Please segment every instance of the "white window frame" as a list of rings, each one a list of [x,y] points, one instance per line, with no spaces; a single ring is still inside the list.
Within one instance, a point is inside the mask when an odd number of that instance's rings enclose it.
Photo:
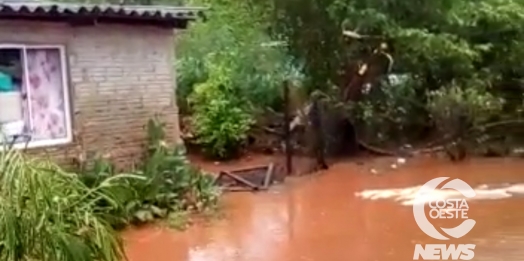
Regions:
[[[14,150],[15,149],[49,147],[72,143],[73,139],[72,117],[71,108],[71,103],[68,80],[68,65],[66,57],[65,46],[61,45],[35,44],[0,44],[0,50],[5,49],[21,49],[23,62],[23,73],[24,81],[29,85],[29,80],[27,60],[27,49],[54,49],[59,51],[61,64],[60,65],[62,76],[63,97],[65,114],[66,128],[66,137],[63,138],[34,141],[32,140],[26,145],[23,139],[13,145]],[[30,99],[30,88],[26,84],[28,99]],[[30,118],[32,112],[30,102],[28,107]],[[0,144],[0,150],[2,150],[4,146]]]

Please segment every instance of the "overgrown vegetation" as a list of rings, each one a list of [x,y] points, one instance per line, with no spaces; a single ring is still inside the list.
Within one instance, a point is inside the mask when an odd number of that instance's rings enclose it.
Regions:
[[[149,140],[148,145],[148,152],[142,164],[133,173],[133,179],[120,179],[109,188],[103,190],[107,196],[120,204],[112,205],[104,198],[96,203],[101,207],[106,207],[106,219],[111,221],[114,226],[122,226],[130,223],[137,224],[150,222],[158,218],[167,218],[171,219],[181,216],[179,212],[200,212],[215,207],[219,196],[218,188],[214,184],[213,177],[191,166],[186,157],[184,149],[179,147],[171,148],[165,142],[165,132],[163,124],[157,120],[149,120],[147,127]],[[102,184],[115,175],[112,165],[103,158],[99,158],[91,170],[81,176],[84,182],[91,187]]]
[[[123,259],[124,255],[121,240],[114,230],[129,224],[139,224],[153,221],[158,218],[167,220],[169,224],[180,227],[187,221],[188,214],[213,209],[216,205],[219,193],[212,177],[191,166],[187,160],[183,149],[170,147],[166,144],[163,124],[156,120],[150,120],[147,126],[149,141],[147,154],[142,165],[130,173],[116,173],[110,162],[101,158],[85,173],[69,173],[47,160],[29,158],[18,151],[5,148],[0,154],[0,260],[12,261],[23,260],[79,260],[118,261]]]
[[[300,74],[292,65],[291,57],[285,54],[285,49],[272,39],[265,30],[268,22],[264,18],[264,14],[260,8],[244,1],[233,1],[198,0],[190,1],[192,5],[210,6],[210,10],[206,14],[206,21],[192,24],[190,30],[184,32],[177,43],[178,60],[177,64],[178,94],[180,98],[180,105],[183,109],[186,104],[186,98],[195,90],[195,86],[201,84],[216,83],[218,74],[222,73],[221,77],[227,77],[227,88],[234,91],[236,95],[235,99],[243,98],[257,107],[278,107],[282,102],[280,91],[282,81],[291,75]],[[217,69],[221,72],[213,72]]]
[[[207,81],[197,85],[189,98],[193,109],[192,122],[197,139],[197,143],[203,147],[204,151],[210,156],[222,159],[230,158],[237,155],[241,147],[247,138],[247,133],[254,122],[254,116],[248,112],[250,104],[248,100],[242,97],[232,86],[231,71],[228,67],[221,65],[214,67],[211,65],[212,70]]]
[[[236,156],[245,144],[248,133],[256,120],[268,108],[280,110],[282,106],[281,88],[283,79],[292,78],[300,78],[300,73],[294,65],[290,56],[285,53],[285,49],[272,39],[265,30],[268,22],[264,17],[263,10],[248,2],[240,1],[192,1],[193,5],[211,6],[210,11],[206,13],[208,18],[206,22],[195,23],[190,29],[181,36],[177,45],[178,61],[177,65],[178,85],[177,95],[182,112],[191,116],[192,130],[198,144],[209,157],[227,159]]]
[[[522,145],[521,121],[523,109],[522,83],[524,78],[521,55],[524,42],[523,16],[524,2],[519,0],[400,1],[295,0],[261,1],[255,0],[244,2],[208,0],[204,2],[192,1],[193,4],[210,4],[209,17],[205,24],[198,24],[182,37],[182,47],[179,51],[183,59],[179,66],[182,100],[199,84],[208,80],[208,74],[214,67],[206,66],[206,61],[212,57],[229,69],[229,76],[241,80],[231,84],[235,90],[243,90],[229,99],[245,98],[254,106],[241,108],[246,113],[257,115],[252,111],[269,106],[277,112],[282,107],[268,100],[280,100],[279,81],[290,76],[284,72],[282,64],[293,64],[289,68],[299,68],[301,85],[310,93],[317,89],[330,94],[332,102],[343,103],[347,106],[348,116],[354,121],[360,138],[377,145],[397,147],[406,143],[418,143],[449,136],[446,143],[461,138],[485,144],[504,134],[511,137],[512,148]],[[338,93],[328,93],[333,85],[341,91],[359,75],[355,72],[365,64],[368,68],[361,83],[352,87],[363,89],[370,87],[371,91],[355,101],[347,102]],[[377,73],[375,69],[384,66],[383,61],[369,59],[378,46],[383,46],[393,62],[392,67]],[[260,47],[265,42],[283,42],[286,48],[264,49]],[[342,30],[350,31],[354,37],[344,39]],[[201,28],[226,28],[211,32]],[[278,77],[264,77],[276,71]],[[258,67],[263,59],[268,67]],[[275,54],[267,57],[267,51]],[[266,99],[273,94],[277,98]],[[268,71],[259,68],[274,68]]]

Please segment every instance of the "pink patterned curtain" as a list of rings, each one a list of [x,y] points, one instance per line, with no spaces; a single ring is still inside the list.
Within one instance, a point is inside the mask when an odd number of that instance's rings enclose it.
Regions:
[[[63,85],[60,51],[57,49],[27,49],[27,71],[29,82],[25,85],[23,89],[28,88],[27,92],[31,110],[30,117],[27,108],[24,114],[31,118],[33,140],[43,140],[63,138],[67,137],[66,118],[64,102]]]

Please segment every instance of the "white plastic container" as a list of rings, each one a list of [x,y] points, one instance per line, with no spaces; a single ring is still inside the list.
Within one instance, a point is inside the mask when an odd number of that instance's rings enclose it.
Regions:
[[[0,126],[0,132],[2,135],[3,136],[9,137],[21,134],[23,133],[25,123],[21,120],[17,121],[15,121],[7,123],[1,123]]]
[[[0,92],[0,124],[12,122],[19,121],[23,120],[22,111],[22,98],[20,92]]]

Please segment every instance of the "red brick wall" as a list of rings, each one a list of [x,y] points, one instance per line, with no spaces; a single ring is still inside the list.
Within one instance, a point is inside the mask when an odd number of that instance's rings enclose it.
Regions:
[[[180,142],[178,116],[175,95],[174,54],[174,30],[145,27],[100,24],[92,27],[73,27],[62,24],[48,24],[40,22],[22,22],[0,21],[0,43],[36,43],[65,45],[68,64],[68,74],[73,120],[74,143],[50,148],[40,148],[30,150],[39,153],[43,152],[61,162],[69,163],[83,153],[89,158],[98,153],[108,153],[114,162],[122,168],[128,168],[141,157],[145,134],[144,126],[149,118],[158,113],[166,124],[169,141]]]

